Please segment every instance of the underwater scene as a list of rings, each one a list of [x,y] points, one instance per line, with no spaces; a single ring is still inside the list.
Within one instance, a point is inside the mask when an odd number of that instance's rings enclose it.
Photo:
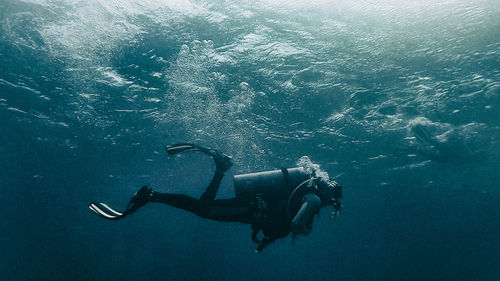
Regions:
[[[357,281],[500,280],[500,0],[257,0],[0,0],[0,179],[0,280],[210,280]],[[91,202],[103,202],[122,212],[135,192],[144,184],[156,191],[200,198],[216,170],[211,154],[194,152],[169,155],[166,145],[192,143],[230,155],[233,164],[222,179],[216,198],[227,199],[235,196],[232,176],[302,166],[314,167],[343,187],[342,207],[336,216],[331,206],[324,207],[315,218],[309,235],[289,235],[271,243],[258,253],[249,224],[214,221],[165,204],[147,204],[123,220],[108,221],[88,209]]]

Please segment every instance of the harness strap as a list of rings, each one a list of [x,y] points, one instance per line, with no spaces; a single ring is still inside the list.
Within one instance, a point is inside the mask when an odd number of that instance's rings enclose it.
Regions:
[[[275,238],[268,237],[264,235],[263,239],[261,241],[258,237],[259,232],[261,232],[262,228],[261,222],[262,217],[260,217],[258,213],[257,218],[257,222],[251,226],[252,230],[251,238],[254,243],[260,243],[256,250],[259,252],[272,243],[277,239]],[[283,175],[284,181],[284,191],[291,192],[293,187],[291,182],[289,173],[287,168],[282,168],[281,171]],[[264,209],[267,209],[265,202],[263,202],[261,197],[257,195],[257,212],[260,212]]]
[[[261,243],[262,241],[258,239],[257,234],[258,236],[258,234],[261,230],[262,229],[254,225],[252,225],[252,229],[253,229],[251,236],[253,242],[256,243]]]
[[[288,170],[289,169],[283,168],[281,170],[284,178],[285,190],[290,191],[291,187],[291,183],[290,176]]]

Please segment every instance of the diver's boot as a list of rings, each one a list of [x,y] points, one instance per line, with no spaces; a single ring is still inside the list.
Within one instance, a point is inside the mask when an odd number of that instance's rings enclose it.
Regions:
[[[128,215],[129,214],[133,213],[138,209],[148,203],[152,201],[152,196],[153,192],[152,189],[146,186],[142,186],[132,197],[127,206],[127,208],[125,212],[124,213]]]

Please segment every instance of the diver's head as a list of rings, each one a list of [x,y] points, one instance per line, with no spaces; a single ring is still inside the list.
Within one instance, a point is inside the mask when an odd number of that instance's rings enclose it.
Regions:
[[[321,197],[322,207],[331,206],[334,208],[335,213],[339,211],[342,207],[341,203],[342,193],[342,187],[336,182],[332,180],[327,181],[319,179],[316,183],[320,199]]]
[[[322,207],[331,206],[334,208],[334,214],[338,213],[338,212],[342,207],[341,203],[342,193],[342,187],[335,181],[330,179],[327,172],[321,169],[319,165],[312,163],[308,156],[303,156],[297,161],[298,166],[302,167],[307,174],[309,174],[310,178],[313,179],[313,184],[315,184],[317,192],[315,192],[321,199],[322,203]]]

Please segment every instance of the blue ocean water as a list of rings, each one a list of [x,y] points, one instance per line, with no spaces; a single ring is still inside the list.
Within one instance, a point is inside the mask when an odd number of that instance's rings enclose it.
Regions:
[[[365,0],[257,1],[149,0],[1,0],[0,5],[0,118],[3,132],[0,136],[0,211],[0,280],[453,280],[491,281],[500,279],[500,200],[498,172],[500,163],[500,1],[496,0]],[[193,142],[231,154],[236,162],[221,185],[220,197],[233,196],[231,175],[294,166],[301,156],[307,155],[344,186],[344,208],[340,216],[332,219],[327,209],[322,211],[310,236],[280,240],[256,255],[247,225],[208,221],[165,205],[149,205],[119,223],[102,220],[89,211],[86,205],[95,199],[122,207],[139,187],[146,184],[157,190],[199,196],[215,170],[210,159],[200,153],[168,158],[162,147],[176,142]]]

